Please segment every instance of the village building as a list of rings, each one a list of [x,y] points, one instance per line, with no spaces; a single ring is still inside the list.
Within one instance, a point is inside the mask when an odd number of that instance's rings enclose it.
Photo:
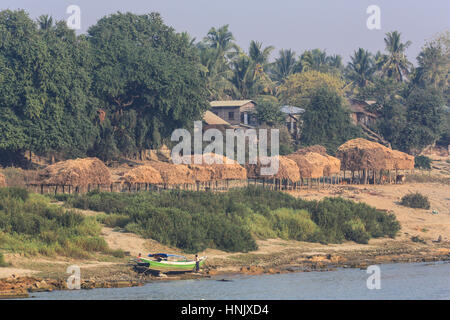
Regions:
[[[351,113],[351,117],[356,125],[372,126],[377,120],[377,115],[367,110],[371,105],[375,103],[374,101],[365,101],[354,99],[348,99]]]
[[[301,128],[301,116],[305,111],[305,109],[293,106],[285,105],[287,106],[282,106],[280,110],[285,114],[285,124],[287,128],[294,138],[298,138],[300,134]]]
[[[252,100],[232,100],[228,101],[212,101],[210,104],[212,113],[234,126],[238,126],[246,128],[257,126],[259,123],[256,114],[256,103]]]

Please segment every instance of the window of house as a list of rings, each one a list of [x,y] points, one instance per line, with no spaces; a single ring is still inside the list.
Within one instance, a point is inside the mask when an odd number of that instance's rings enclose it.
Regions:
[[[229,112],[228,114],[228,118],[231,120],[234,120],[234,112]]]

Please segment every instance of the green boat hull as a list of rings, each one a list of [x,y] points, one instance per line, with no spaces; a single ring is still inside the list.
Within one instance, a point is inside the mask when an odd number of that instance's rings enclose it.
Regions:
[[[174,261],[157,261],[149,259],[142,258],[140,259],[143,263],[147,263],[149,264],[148,268],[153,270],[168,271],[194,271],[196,266],[196,265],[195,261],[178,262]],[[201,267],[205,264],[205,259],[201,259],[199,262],[199,266]]]

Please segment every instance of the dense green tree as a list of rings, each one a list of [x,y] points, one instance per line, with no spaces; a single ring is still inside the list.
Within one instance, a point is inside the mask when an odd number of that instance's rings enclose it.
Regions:
[[[302,118],[303,124],[301,136],[300,140],[303,145],[314,145],[319,144],[325,146],[333,154],[339,145],[350,139],[357,137],[359,134],[359,130],[352,122],[348,111],[345,107],[342,96],[330,87],[320,87],[312,94],[311,99]]]
[[[256,108],[258,120],[262,123],[264,123],[270,126],[284,124],[285,114],[281,111],[279,103],[274,99],[269,99],[259,98],[257,102]]]
[[[63,153],[69,156],[83,155],[92,144],[96,133],[92,121],[95,114],[89,92],[91,83],[87,70],[86,44],[81,38],[79,42],[73,30],[68,29],[64,22],[57,22],[54,26],[51,18],[41,19],[39,24],[31,20],[25,11],[0,11],[0,31],[1,37],[0,58],[0,116],[2,120],[0,126],[0,143],[3,159],[10,157],[16,158],[27,149],[41,155],[53,155]]]
[[[407,98],[406,103],[407,108],[406,115],[407,124],[402,135],[402,146],[404,150],[414,153],[420,153],[421,150],[427,146],[435,143],[439,138],[442,132],[442,121],[444,117],[443,106],[444,105],[441,93],[437,90],[433,89],[414,88]]]
[[[88,39],[91,44],[94,59],[93,86],[95,96],[99,99],[110,121],[116,146],[123,154],[130,155],[133,151],[137,154],[146,148],[159,146],[164,138],[168,138],[174,129],[182,128],[199,119],[208,106],[205,80],[202,76],[202,68],[196,49],[187,41],[185,36],[176,33],[172,28],[165,25],[158,13],[142,15],[117,13],[101,19],[88,30]],[[211,36],[211,40],[217,40],[217,48],[225,49],[222,37],[215,38]],[[147,126],[136,127],[143,120]]]

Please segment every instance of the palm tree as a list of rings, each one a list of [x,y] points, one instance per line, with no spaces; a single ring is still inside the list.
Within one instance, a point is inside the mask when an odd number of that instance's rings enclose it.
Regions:
[[[343,71],[344,67],[342,60],[342,56],[338,55],[332,55],[327,57],[327,63],[331,69],[330,71],[334,71],[341,72]]]
[[[263,49],[262,47],[262,43],[257,41],[252,40],[250,43],[249,52],[249,57],[256,63],[262,65],[260,66],[264,66],[268,65],[270,55],[274,48],[273,46],[269,46]]]
[[[412,65],[407,59],[405,54],[405,50],[411,45],[411,41],[407,41],[406,43],[401,43],[401,33],[396,31],[392,32],[388,32],[386,35],[386,38],[384,38],[387,53],[382,69],[382,74],[385,76],[396,79],[397,81],[402,82],[404,78],[404,76],[409,74],[409,70]]]
[[[314,49],[312,50],[306,50],[301,56],[299,62],[299,70],[304,71],[317,70],[315,71],[327,72],[328,66],[328,61],[326,52],[319,49]]]
[[[432,42],[421,51],[417,58],[419,66],[417,69],[417,81],[426,84],[430,84],[436,88],[448,88],[448,79],[450,68],[450,57],[446,55],[442,47],[439,43]]]
[[[53,18],[50,16],[46,14],[47,15],[42,15],[37,19],[39,26],[41,30],[50,30],[53,26]]]
[[[283,83],[285,79],[295,71],[296,63],[295,53],[290,49],[285,50],[283,49],[279,51],[279,57],[275,61],[272,68],[271,72],[275,80],[279,83]]]
[[[199,43],[200,61],[203,66],[202,71],[203,76],[206,78],[207,84],[206,86],[209,93],[209,99],[225,99],[229,98],[231,92],[234,92],[235,89],[230,80],[233,74],[231,69],[221,54],[218,49],[203,46]]]
[[[262,90],[266,93],[273,93],[274,85],[270,78],[266,72],[270,68],[271,64],[269,62],[270,55],[274,48],[273,46],[269,46],[263,49],[261,42],[253,41],[253,39],[250,43],[249,52],[249,56],[252,62],[252,66],[254,70],[254,75],[255,80],[258,80],[263,88]]]
[[[366,86],[370,81],[372,77],[375,70],[375,65],[374,60],[371,54],[367,51],[362,48],[360,48],[354,52],[353,56],[351,56],[351,60],[348,64],[347,70],[348,78],[358,85],[361,88]]]
[[[212,48],[217,49],[220,53],[229,58],[233,58],[239,50],[237,46],[233,41],[235,40],[233,34],[228,29],[230,25],[225,25],[217,29],[213,27],[210,29],[207,35],[204,39],[204,42]]]

